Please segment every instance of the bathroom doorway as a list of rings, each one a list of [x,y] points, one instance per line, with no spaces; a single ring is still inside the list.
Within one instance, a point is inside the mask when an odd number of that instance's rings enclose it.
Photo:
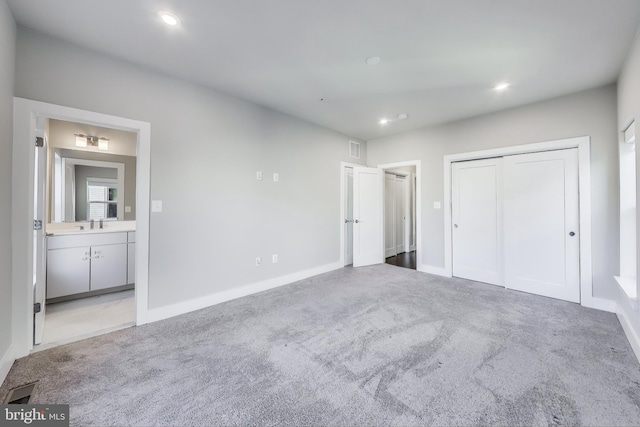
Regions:
[[[14,164],[12,198],[15,219],[13,228],[14,254],[13,264],[14,278],[13,297],[14,307],[26,307],[14,311],[14,340],[16,357],[22,357],[33,351],[101,334],[123,327],[146,323],[147,313],[149,241],[150,123],[14,97]],[[56,155],[44,156],[45,145],[50,138],[44,132],[48,119],[88,126],[88,130],[75,131],[72,139],[65,142],[76,147],[89,146],[114,155],[127,155],[117,151],[117,141],[90,129],[122,131],[133,135],[134,173],[132,179],[136,188],[121,192],[117,182],[121,175],[116,171],[116,177],[99,177],[95,168],[87,175],[91,180],[73,174],[76,187],[86,189],[84,196],[71,192],[86,204],[76,211],[75,218],[55,223],[57,207],[53,203],[55,177],[50,179],[48,188],[42,160],[53,162]],[[92,330],[72,330],[67,336],[57,335],[34,348],[35,333],[45,334],[45,316],[54,321],[56,313],[69,312],[69,308],[88,311],[95,322]],[[100,322],[96,313],[105,305],[125,307],[129,302],[128,318],[116,314],[114,323]],[[61,267],[63,274],[52,274],[60,279],[56,291],[51,293],[47,281],[53,259],[44,251],[59,250],[55,264]],[[57,262],[75,252],[71,259],[78,265],[78,258],[86,258],[92,265],[80,275],[64,262]],[[78,288],[79,278],[88,277],[90,281],[89,288]],[[120,212],[136,216],[116,221]],[[99,160],[81,159],[69,163],[99,162]],[[122,227],[135,220],[135,231]],[[90,235],[101,236],[101,240],[92,243]],[[52,245],[49,237],[59,237]],[[113,262],[123,267],[112,269]],[[80,236],[81,242],[70,242]],[[96,194],[101,192],[105,196],[100,198]],[[80,213],[86,207],[84,216]],[[83,320],[75,323],[88,323]]]
[[[37,209],[42,216],[44,233],[42,249],[35,252],[34,263],[43,266],[44,276],[39,287],[36,279],[36,294],[44,295],[44,300],[36,317],[34,331],[34,350],[36,351],[135,325],[135,283],[136,163],[137,133],[115,129],[43,117],[38,120],[38,134],[42,136],[42,146],[36,149],[35,206],[42,204],[44,211]],[[45,167],[40,164],[44,159]]]

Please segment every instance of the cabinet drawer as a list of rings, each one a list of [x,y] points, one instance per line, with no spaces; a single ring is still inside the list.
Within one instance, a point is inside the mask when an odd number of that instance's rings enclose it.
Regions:
[[[127,232],[118,232],[116,233],[95,233],[55,236],[49,236],[47,239],[47,245],[48,249],[59,249],[88,246],[127,243]]]

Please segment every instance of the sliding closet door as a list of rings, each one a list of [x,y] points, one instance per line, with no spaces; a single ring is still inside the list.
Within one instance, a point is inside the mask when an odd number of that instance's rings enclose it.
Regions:
[[[501,176],[502,158],[496,158],[455,163],[452,166],[452,221],[453,275],[459,277],[497,285],[502,283],[501,272]]]
[[[577,148],[504,157],[504,239],[505,287],[574,302],[580,302],[579,267],[579,217]]]

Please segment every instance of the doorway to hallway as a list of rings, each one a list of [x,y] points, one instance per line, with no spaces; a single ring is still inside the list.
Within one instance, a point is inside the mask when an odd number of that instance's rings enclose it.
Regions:
[[[417,160],[389,164],[379,165],[375,168],[368,168],[344,162],[341,164],[340,259],[342,265],[359,265],[355,261],[358,249],[366,248],[373,254],[372,259],[375,264],[384,263],[388,257],[392,265],[421,270],[421,217],[420,186],[421,162]],[[400,195],[395,197],[385,190],[385,178],[386,174],[393,174],[400,183],[397,187]],[[372,176],[364,194],[362,194],[363,175]],[[372,216],[366,219],[363,215],[363,206],[376,212],[369,212]],[[385,238],[385,233],[393,235],[393,242]],[[372,243],[358,246],[357,242],[366,241]],[[372,233],[371,238],[366,239],[365,233]],[[387,250],[390,243],[394,251]],[[384,223],[389,219],[389,224]]]

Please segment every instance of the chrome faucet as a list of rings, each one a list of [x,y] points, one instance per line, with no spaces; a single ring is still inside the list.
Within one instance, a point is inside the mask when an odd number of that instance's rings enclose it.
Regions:
[[[90,222],[90,229],[94,229],[95,222],[94,219],[91,219]]]

